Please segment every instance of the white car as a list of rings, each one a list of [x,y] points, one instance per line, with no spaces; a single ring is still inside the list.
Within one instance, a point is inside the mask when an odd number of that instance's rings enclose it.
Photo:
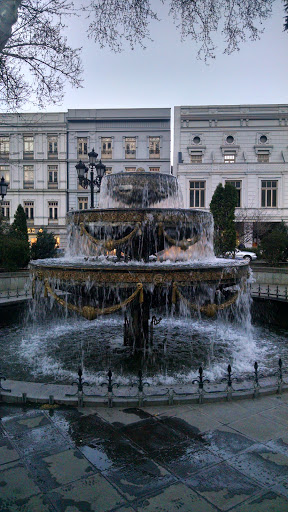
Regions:
[[[255,253],[244,250],[235,249],[235,255],[235,259],[243,259],[251,262],[253,260],[257,259],[257,257]],[[234,256],[233,252],[229,252],[225,254],[225,257],[232,258],[234,257]]]

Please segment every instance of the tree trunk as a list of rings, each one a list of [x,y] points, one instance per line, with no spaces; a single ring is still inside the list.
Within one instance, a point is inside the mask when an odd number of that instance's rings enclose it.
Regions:
[[[16,23],[18,16],[18,9],[20,5],[22,0],[0,0],[0,50],[1,52],[4,48],[12,33],[12,26]]]

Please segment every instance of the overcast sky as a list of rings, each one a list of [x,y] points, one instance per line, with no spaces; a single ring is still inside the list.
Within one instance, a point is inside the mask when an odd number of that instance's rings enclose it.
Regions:
[[[228,56],[222,54],[221,49],[217,52],[217,57],[208,65],[196,59],[197,47],[192,41],[181,42],[179,33],[174,26],[172,19],[168,19],[166,7],[161,7],[162,23],[153,22],[151,28],[152,42],[148,41],[146,51],[139,47],[133,51],[129,49],[120,54],[115,54],[107,49],[101,50],[92,41],[85,38],[85,22],[73,21],[68,30],[68,36],[71,43],[78,46],[83,46],[84,83],[83,88],[77,90],[67,86],[63,104],[47,106],[46,111],[64,111],[70,108],[172,107],[178,105],[234,104],[255,103],[288,103],[288,73],[287,69],[288,33],[283,33],[283,5],[281,0],[276,0],[272,18],[265,23],[265,31],[259,41],[243,43],[240,51]],[[35,107],[24,109],[35,111]]]

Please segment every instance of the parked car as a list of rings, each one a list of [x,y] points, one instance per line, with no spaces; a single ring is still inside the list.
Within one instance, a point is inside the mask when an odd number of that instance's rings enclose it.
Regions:
[[[257,257],[255,253],[244,250],[235,249],[235,259],[243,259],[251,262],[253,260],[257,259]],[[234,256],[233,252],[227,252],[225,255],[225,257],[232,258],[234,258]]]

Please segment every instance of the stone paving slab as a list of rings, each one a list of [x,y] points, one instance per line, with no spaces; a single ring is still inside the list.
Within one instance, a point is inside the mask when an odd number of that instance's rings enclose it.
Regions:
[[[0,503],[0,511],[12,511],[15,503],[18,506],[26,505],[28,500],[34,496],[40,494],[40,488],[34,483],[33,479],[30,475],[25,466],[21,461],[16,461],[11,463],[0,465],[0,480],[1,484]]]
[[[14,444],[17,449],[22,455],[26,455],[30,453],[39,452],[46,452],[51,453],[71,448],[70,447],[68,439],[64,437],[64,435],[60,434],[58,429],[53,426],[50,421],[50,424],[40,427],[32,429],[30,431],[22,433],[22,435],[18,434],[13,439]]]
[[[191,476],[185,480],[186,484],[214,505],[218,507],[221,511],[225,511],[242,502],[260,490],[261,486],[251,479],[243,475],[223,462],[214,467],[203,470],[196,475]]]
[[[143,409],[148,413],[150,412],[155,417],[160,419],[164,417],[176,417],[183,420],[187,423],[191,425],[199,431],[204,432],[221,426],[221,423],[213,417],[203,413],[203,410],[196,406],[185,406],[177,408],[178,407],[163,408],[164,410],[160,407],[156,408],[154,407]]]
[[[0,402],[0,511],[7,512],[94,512],[283,512],[288,511],[288,431],[286,423],[287,401],[263,396],[258,399],[232,403],[174,406],[104,408],[44,406],[8,405]]]
[[[228,464],[232,466],[245,475],[266,486],[272,486],[276,483],[288,479],[288,457],[282,453],[271,449],[267,446],[259,444],[260,445],[254,445],[244,453],[238,455],[233,458],[229,459]]]
[[[171,429],[152,419],[150,419],[130,425],[126,426],[121,429],[122,434],[129,438],[134,444],[141,448],[147,453],[151,455],[153,453],[163,449],[171,449],[175,446],[188,446],[189,442],[186,436],[182,433]]]
[[[18,453],[14,448],[10,441],[6,438],[0,440],[0,465],[9,463],[19,459],[20,457]]]
[[[260,416],[263,416],[264,418],[268,418],[269,420],[274,422],[275,419],[278,423],[285,425],[284,426],[288,427],[288,404],[283,404],[281,408],[276,408],[264,410],[264,411],[260,413]]]
[[[233,508],[233,512],[286,512],[288,509],[288,500],[285,498],[280,496],[273,492],[269,491],[261,494],[248,500],[235,508]]]
[[[257,441],[262,442],[266,442],[273,439],[277,438],[287,433],[287,428],[281,423],[279,423],[275,420],[269,420],[265,421],[263,416],[260,414],[254,414],[246,418],[233,422],[229,423],[229,427]]]
[[[89,477],[83,480],[77,481],[58,488],[48,494],[49,499],[57,511],[62,512],[81,512],[85,511],[94,512],[107,512],[113,510],[119,505],[125,503],[125,499],[112,487],[102,475],[98,474]]]
[[[179,483],[171,486],[163,490],[155,496],[148,497],[141,503],[137,503],[137,508],[135,509],[139,512],[192,512],[215,512],[217,509],[207,502],[206,500],[182,483]]]
[[[224,426],[219,429],[205,433],[203,438],[209,446],[209,450],[221,457],[223,459],[228,459],[241,452],[243,452],[250,448],[254,443],[254,441],[239,433],[227,426]]]
[[[159,450],[159,453],[154,457],[157,462],[168,469],[173,474],[181,478],[185,478],[190,475],[197,472],[202,469],[222,462],[222,459],[218,456],[212,453],[209,449],[204,446],[196,446],[193,444],[188,447],[184,446],[174,446],[173,449],[163,450]]]

